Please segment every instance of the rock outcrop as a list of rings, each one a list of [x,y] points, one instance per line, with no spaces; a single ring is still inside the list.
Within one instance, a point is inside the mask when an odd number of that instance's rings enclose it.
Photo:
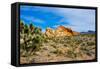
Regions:
[[[47,37],[54,37],[55,35],[55,31],[50,28],[47,28],[45,34]]]
[[[47,28],[45,34],[47,35],[45,36],[51,37],[55,37],[66,36],[70,36],[79,35],[79,33],[74,31],[70,28],[67,28],[63,26],[59,26],[56,30],[53,30],[49,28]]]

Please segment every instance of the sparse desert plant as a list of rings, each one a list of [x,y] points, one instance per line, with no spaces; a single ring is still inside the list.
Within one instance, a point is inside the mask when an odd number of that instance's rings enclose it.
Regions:
[[[76,53],[73,52],[75,51],[69,50],[67,53],[67,57],[74,58],[75,60],[76,56]]]
[[[56,50],[51,53],[53,53],[57,55],[62,55],[62,51],[57,49]]]

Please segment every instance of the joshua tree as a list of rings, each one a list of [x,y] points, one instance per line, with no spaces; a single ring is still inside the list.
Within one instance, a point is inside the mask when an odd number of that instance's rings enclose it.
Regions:
[[[29,29],[27,25],[28,24],[25,24],[24,33],[29,33]]]
[[[35,27],[34,32],[34,33],[39,34],[41,34],[41,29],[37,27]]]
[[[21,33],[24,28],[24,22],[22,21],[20,21],[20,31]]]
[[[34,27],[32,23],[31,23],[29,27],[30,27],[30,31],[33,32],[35,27]]]
[[[32,41],[33,42],[33,46],[32,47],[34,51],[38,50],[40,47],[42,43],[43,39],[44,38],[40,35],[36,34]]]

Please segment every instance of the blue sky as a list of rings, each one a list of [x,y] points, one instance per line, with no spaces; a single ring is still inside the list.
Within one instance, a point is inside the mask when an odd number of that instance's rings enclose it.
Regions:
[[[62,8],[52,7],[48,7],[32,6],[27,6],[23,5],[25,6],[20,6],[20,20],[22,20],[27,24],[33,23],[35,26],[42,28],[42,31],[45,31],[46,28],[49,27],[53,29],[55,29],[59,26],[61,25],[72,29],[72,30],[80,32],[85,32],[89,30],[91,30],[95,31],[95,10],[91,9],[82,9],[66,8]]]

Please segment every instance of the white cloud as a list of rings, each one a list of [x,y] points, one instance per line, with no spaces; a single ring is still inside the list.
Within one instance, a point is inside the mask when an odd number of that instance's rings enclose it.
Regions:
[[[64,17],[64,19],[68,20],[68,21],[71,25],[66,24],[65,26],[68,26],[76,30],[77,31],[81,31],[94,30],[95,32],[95,10],[90,10],[92,9],[88,10],[90,9],[73,9],[69,8],[65,9],[66,8],[61,8],[59,9],[58,7],[57,12],[56,14],[60,15]]]
[[[30,16],[21,15],[21,18],[23,18],[28,21],[33,22],[41,23],[41,24],[45,23],[45,21],[41,19]]]

